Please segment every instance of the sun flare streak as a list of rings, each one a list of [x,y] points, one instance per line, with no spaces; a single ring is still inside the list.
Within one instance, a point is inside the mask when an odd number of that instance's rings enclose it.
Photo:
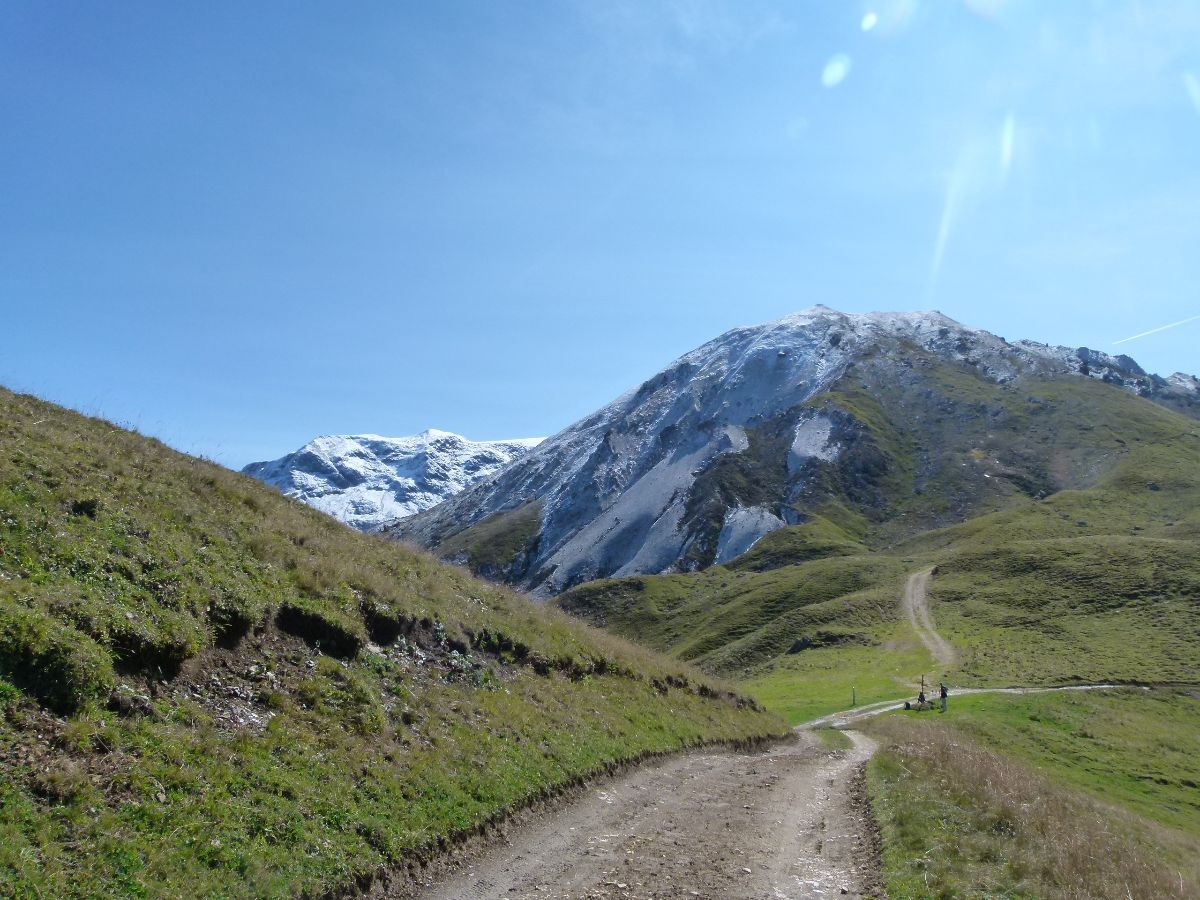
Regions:
[[[970,152],[964,152],[952,170],[947,181],[940,221],[931,263],[929,288],[931,293],[935,289],[940,278],[948,244],[957,224],[963,206],[972,185],[973,167],[974,160]]]
[[[1191,72],[1185,72],[1182,76],[1185,88],[1192,103],[1198,113],[1200,113],[1200,78]]]
[[[1000,160],[1002,176],[1007,177],[1012,165],[1015,148],[1016,132],[1016,121],[1014,113],[1010,112],[1005,117],[1001,135]]]
[[[947,190],[932,259],[930,277],[931,289],[937,284],[944,259],[946,248],[953,226],[957,206],[952,187]]]

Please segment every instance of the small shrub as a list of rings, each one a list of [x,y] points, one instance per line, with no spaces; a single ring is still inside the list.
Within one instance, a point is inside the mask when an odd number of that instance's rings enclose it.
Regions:
[[[113,686],[115,678],[110,655],[95,641],[73,628],[56,621],[43,613],[0,600],[0,674],[59,713],[71,713],[86,701],[106,696]]]
[[[65,803],[75,800],[89,792],[92,788],[87,776],[78,763],[70,759],[60,759],[50,765],[46,771],[37,773],[33,779],[34,791],[52,802]]]
[[[0,712],[5,712],[11,706],[15,705],[23,696],[21,691],[13,685],[4,679],[0,677]]]

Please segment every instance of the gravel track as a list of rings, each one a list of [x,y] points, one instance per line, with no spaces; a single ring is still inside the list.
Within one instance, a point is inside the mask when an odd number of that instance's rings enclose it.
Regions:
[[[415,894],[423,900],[490,900],[494,898],[709,898],[715,900],[791,900],[795,898],[884,897],[879,875],[878,836],[865,799],[864,770],[876,746],[866,735],[845,728],[857,721],[902,707],[904,698],[870,704],[815,719],[796,728],[796,740],[759,752],[707,751],[681,755],[632,770],[596,786],[541,818],[507,833],[501,843],[462,858]],[[954,650],[935,630],[925,601],[932,570],[910,575],[903,595],[903,610],[938,663],[948,668],[958,660]],[[955,690],[954,695],[1102,689],[1110,684],[1048,688],[984,688]],[[828,750],[813,730],[819,727],[841,728],[853,745],[847,750]]]
[[[950,669],[957,664],[957,653],[949,643],[934,629],[927,602],[928,587],[933,575],[932,569],[910,575],[907,580],[903,597],[903,608],[911,624],[923,643],[943,669]]]
[[[850,732],[851,750],[827,750],[811,731],[802,731],[795,740],[758,753],[702,752],[675,757],[659,765],[639,768],[599,786],[533,826],[520,830],[482,859],[465,862],[461,870],[417,895],[427,900],[482,900],[486,898],[759,898],[878,897],[874,831],[857,776],[875,747],[868,737]]]

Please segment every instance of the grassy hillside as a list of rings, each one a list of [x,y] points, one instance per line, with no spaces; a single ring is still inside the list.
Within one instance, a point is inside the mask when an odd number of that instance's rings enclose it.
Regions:
[[[440,558],[464,563],[475,574],[488,580],[512,583],[522,574],[536,550],[542,505],[538,500],[509,511],[490,516],[456,534],[441,544],[436,550]]]
[[[384,869],[413,861],[511,808],[624,760],[713,740],[742,741],[780,732],[779,721],[710,679],[416,553],[351,531],[253,481],[128,432],[27,397],[0,390],[0,893],[7,896],[176,895],[317,895],[369,880]]]
[[[891,557],[839,557],[756,574],[717,567],[695,574],[598,581],[583,585],[558,598],[563,609],[721,676],[742,680],[746,690],[794,723],[863,702],[893,698],[907,692],[910,681],[932,667],[930,656],[908,627],[897,619],[897,600],[902,589],[905,561]]]
[[[955,698],[952,725],[963,733],[1007,753],[1107,803],[1117,804],[1150,820],[1200,838],[1200,689],[1131,689],[1018,695],[978,695]]]
[[[793,720],[847,706],[853,687],[860,701],[903,695],[923,672],[936,674],[898,607],[905,574],[937,566],[929,603],[938,628],[960,651],[960,668],[950,676],[956,684],[1034,684],[1105,680],[1200,682],[1200,429],[1195,422],[1108,385],[1083,379],[1032,380],[1001,387],[943,365],[925,373],[928,388],[883,383],[863,372],[828,400],[854,413],[889,461],[888,474],[874,480],[885,500],[878,505],[853,505],[848,472],[827,472],[822,512],[804,525],[774,532],[738,561],[700,573],[598,581],[569,590],[557,602],[574,614],[708,670],[735,678]],[[967,424],[948,413],[983,403]],[[949,516],[963,522],[931,528]]]
[[[883,832],[885,873],[890,897],[971,896],[1065,897],[1195,897],[1200,890],[1200,774],[1196,761],[1200,746],[1200,705],[1194,692],[1129,690],[1062,694],[962,697],[953,701],[951,715],[897,714],[867,725],[882,746],[870,765],[871,801]]]

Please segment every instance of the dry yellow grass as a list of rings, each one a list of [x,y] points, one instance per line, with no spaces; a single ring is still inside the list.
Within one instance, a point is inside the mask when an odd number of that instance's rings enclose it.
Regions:
[[[1052,782],[1032,768],[974,742],[939,723],[915,722],[893,717],[874,722],[869,729],[884,745],[871,766],[872,801],[884,835],[886,876],[892,900],[912,897],[1019,896],[1064,900],[1080,898],[1194,898],[1200,895],[1200,841]]]

